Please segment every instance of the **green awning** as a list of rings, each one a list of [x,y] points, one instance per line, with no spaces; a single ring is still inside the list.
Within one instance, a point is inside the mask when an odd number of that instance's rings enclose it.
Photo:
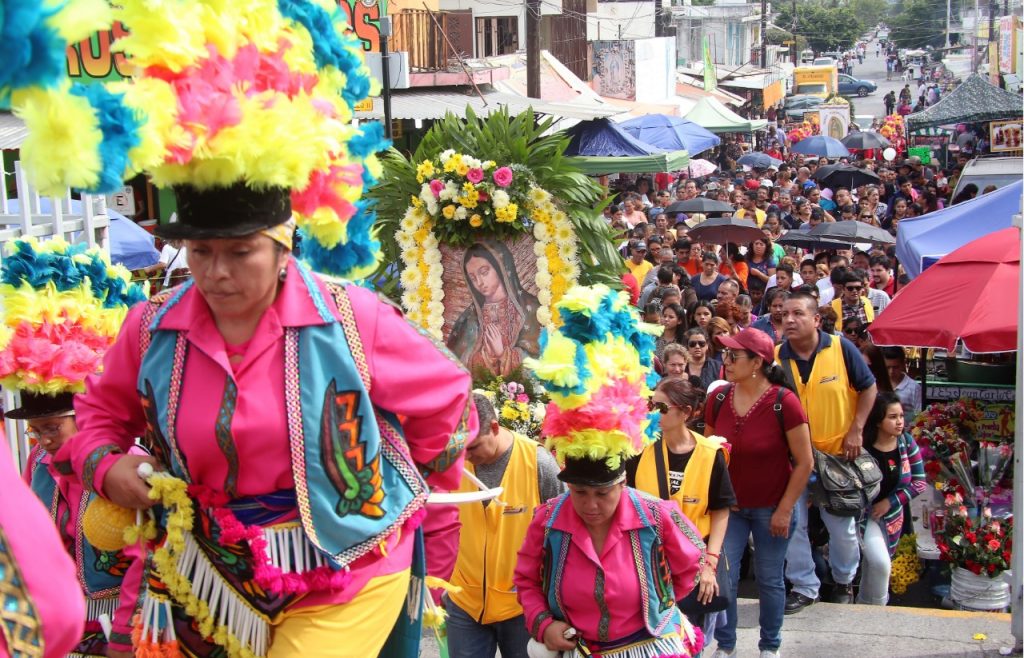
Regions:
[[[584,173],[590,175],[596,175],[616,173],[654,173],[674,171],[682,169],[689,165],[690,159],[687,150],[680,150],[644,156],[616,157],[574,156],[566,158],[578,167]]]
[[[748,133],[765,129],[767,125],[767,121],[763,119],[748,120],[738,115],[713,97],[707,97],[699,100],[695,106],[682,117],[693,122],[713,133]]]

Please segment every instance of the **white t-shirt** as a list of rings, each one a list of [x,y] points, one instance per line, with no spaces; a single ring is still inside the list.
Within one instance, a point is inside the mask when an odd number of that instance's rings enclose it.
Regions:
[[[172,275],[175,270],[188,268],[186,257],[186,249],[183,245],[179,248],[173,246],[168,242],[163,248],[160,255],[159,262],[166,265],[164,280],[164,287],[168,286]]]

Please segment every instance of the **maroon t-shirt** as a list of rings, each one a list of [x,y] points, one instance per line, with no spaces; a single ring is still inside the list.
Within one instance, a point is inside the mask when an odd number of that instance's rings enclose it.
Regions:
[[[713,417],[716,394],[709,395],[705,410],[706,424],[713,426],[715,435],[723,437],[731,444],[729,472],[739,508],[775,507],[784,494],[792,468],[788,444],[773,407],[778,397],[779,386],[771,386],[744,416],[737,418],[733,404],[733,387],[731,386],[720,406],[717,418]],[[783,420],[786,432],[808,421],[798,397],[786,389],[781,400]]]

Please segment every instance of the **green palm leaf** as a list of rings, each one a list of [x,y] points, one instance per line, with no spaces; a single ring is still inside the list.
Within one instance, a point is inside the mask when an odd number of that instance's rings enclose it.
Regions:
[[[435,123],[422,139],[410,160],[393,148],[382,156],[383,174],[378,184],[369,193],[377,208],[376,237],[381,242],[382,260],[375,277],[379,282],[381,291],[396,300],[400,295],[397,265],[402,261],[395,234],[410,202],[410,196],[418,194],[420,186],[416,179],[416,164],[435,157],[448,148],[485,160],[492,160],[502,165],[521,164],[531,171],[538,184],[554,196],[573,224],[579,243],[581,270],[580,282],[584,284],[603,283],[621,288],[622,260],[615,248],[614,236],[600,214],[606,204],[603,188],[581,172],[563,153],[570,139],[562,132],[549,133],[554,121],[551,117],[539,119],[531,110],[512,116],[503,108],[485,117],[479,117],[468,107],[465,120],[450,113]],[[438,239],[456,243],[469,241],[465,233],[452,234],[439,229]],[[509,230],[508,238],[520,232]]]

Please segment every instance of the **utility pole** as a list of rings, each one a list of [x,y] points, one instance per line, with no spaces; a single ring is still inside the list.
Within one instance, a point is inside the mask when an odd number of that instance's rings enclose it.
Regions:
[[[662,22],[662,13],[661,0],[653,0],[654,36],[659,37],[664,36],[664,32]]]
[[[979,68],[978,45],[978,31],[980,27],[980,5],[979,0],[975,0],[974,11],[974,16],[972,40],[972,72],[977,73]]]
[[[951,0],[947,0],[946,24],[945,37],[945,48],[949,49],[951,45],[950,40],[950,32],[951,10]]]
[[[541,99],[540,84],[540,39],[539,28],[541,7],[540,0],[526,0],[526,34],[527,76],[527,97]]]
[[[792,62],[795,67],[799,63],[798,40],[796,32],[797,26],[797,5],[796,0],[792,0],[792,22],[791,33],[793,42],[792,47]]]
[[[761,0],[760,33],[761,31],[760,58],[760,67],[763,69],[767,68],[767,0]]]
[[[390,68],[389,39],[391,35],[391,17],[381,17],[379,30],[382,71],[382,100],[384,116],[384,123],[385,137],[390,141],[393,136],[393,131],[391,111]]]

